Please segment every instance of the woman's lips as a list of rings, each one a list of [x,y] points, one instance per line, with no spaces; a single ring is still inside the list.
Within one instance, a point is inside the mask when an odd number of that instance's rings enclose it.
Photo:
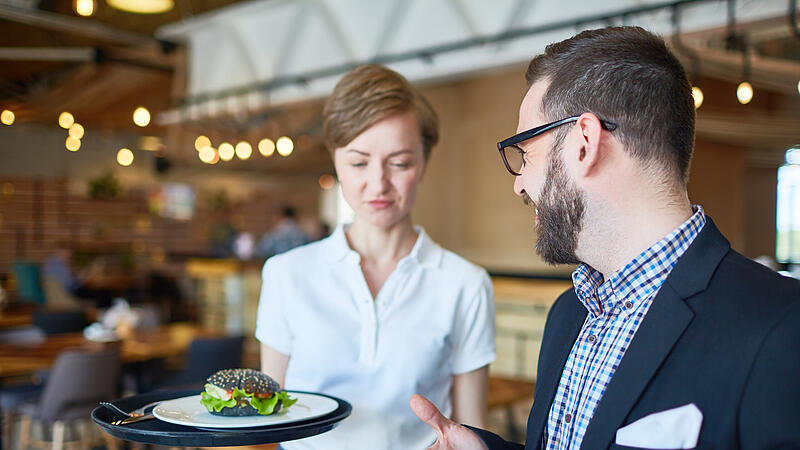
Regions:
[[[377,209],[384,209],[390,207],[393,203],[392,201],[386,200],[373,200],[368,202],[368,203],[372,208]]]

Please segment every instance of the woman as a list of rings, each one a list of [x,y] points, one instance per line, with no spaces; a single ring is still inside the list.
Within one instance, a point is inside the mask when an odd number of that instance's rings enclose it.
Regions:
[[[315,437],[283,444],[284,448],[412,449],[425,447],[435,440],[434,433],[409,410],[408,399],[415,393],[423,394],[457,422],[485,426],[488,365],[495,358],[493,294],[487,272],[435,244],[420,227],[414,227],[409,215],[432,148],[438,139],[438,118],[428,103],[404,77],[379,65],[366,65],[351,71],[338,83],[323,109],[324,139],[332,155],[344,197],[356,214],[352,224],[337,227],[330,237],[269,259],[264,266],[256,333],[261,345],[262,370],[289,389],[327,393],[348,400],[353,406],[352,415],[332,431]]]

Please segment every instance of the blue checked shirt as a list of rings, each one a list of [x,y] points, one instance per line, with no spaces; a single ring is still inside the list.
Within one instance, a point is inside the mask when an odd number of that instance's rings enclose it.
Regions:
[[[566,363],[549,414],[543,439],[543,448],[550,450],[566,450],[579,449],[590,421],[598,404],[659,289],[679,258],[686,250],[705,224],[706,220],[702,207],[696,205],[694,214],[676,229],[635,258],[605,281],[601,273],[585,264],[580,265],[572,274],[576,295],[589,312]]]

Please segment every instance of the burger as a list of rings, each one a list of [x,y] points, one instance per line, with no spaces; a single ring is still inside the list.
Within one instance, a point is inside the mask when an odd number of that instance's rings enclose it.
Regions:
[[[281,389],[279,384],[269,376],[257,370],[240,368],[221,370],[208,377],[201,396],[201,403],[211,414],[223,416],[243,416],[266,415],[277,413],[283,408],[287,408],[298,400],[291,398],[286,391]]]

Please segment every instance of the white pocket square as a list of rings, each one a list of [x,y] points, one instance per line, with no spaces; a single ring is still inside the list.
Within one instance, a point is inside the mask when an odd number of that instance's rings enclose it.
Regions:
[[[703,414],[693,402],[683,406],[651,414],[617,430],[615,443],[624,446],[654,449],[690,449],[696,447],[703,419]]]

